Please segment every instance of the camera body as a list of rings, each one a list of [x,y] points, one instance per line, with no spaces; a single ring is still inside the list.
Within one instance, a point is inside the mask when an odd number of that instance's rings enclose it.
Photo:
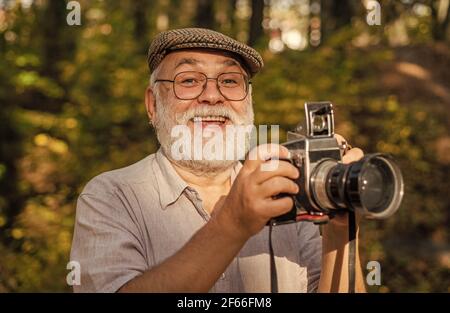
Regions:
[[[273,225],[301,221],[310,221],[318,224],[327,222],[336,214],[343,211],[359,211],[368,218],[381,219],[389,217],[399,208],[403,195],[403,180],[400,170],[391,156],[379,153],[369,154],[358,161],[347,164],[341,163],[344,150],[339,144],[334,136],[334,116],[333,105],[329,102],[306,102],[305,106],[306,126],[305,132],[299,127],[293,132],[288,132],[287,142],[282,144],[290,151],[290,158],[282,161],[290,162],[299,169],[300,175],[295,181],[299,186],[300,191],[295,195],[281,194],[277,197],[288,196],[293,197],[294,203],[293,208],[287,213],[274,218],[270,221]]]
[[[337,161],[341,161],[341,150],[337,141],[334,137],[334,114],[332,102],[305,102],[306,133],[301,133],[305,128],[298,127],[295,131],[287,133],[287,143],[281,144],[290,150],[291,159],[289,161],[300,170],[300,175],[295,181],[299,186],[301,191],[297,195],[293,196],[294,206],[291,211],[275,219],[275,224],[297,221],[299,217],[319,223],[328,221],[328,217],[318,203],[314,200],[313,195],[314,191],[310,183],[310,178],[316,167],[325,159],[332,159]]]

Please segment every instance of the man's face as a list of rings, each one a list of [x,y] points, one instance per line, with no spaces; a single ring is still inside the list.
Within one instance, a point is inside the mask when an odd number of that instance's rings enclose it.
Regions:
[[[171,136],[171,131],[175,125],[184,125],[190,128],[192,134],[197,130],[207,131],[211,128],[221,129],[225,135],[227,125],[253,125],[253,112],[251,100],[251,89],[243,100],[232,101],[223,96],[217,87],[217,82],[213,79],[208,79],[203,92],[196,98],[189,100],[179,100],[180,94],[175,95],[172,82],[159,82],[154,85],[153,90],[155,106],[155,113],[152,118],[158,138],[165,153],[170,159],[172,145],[178,139]],[[191,71],[203,73],[209,78],[216,78],[222,73],[240,73],[248,77],[246,72],[236,60],[226,53],[197,50],[185,50],[171,53],[164,58],[156,72],[156,79],[173,80],[176,75],[183,72]],[[235,160],[182,160],[176,162],[197,172],[204,173],[222,170],[234,164]],[[231,138],[224,138],[223,142],[225,151],[225,142]]]

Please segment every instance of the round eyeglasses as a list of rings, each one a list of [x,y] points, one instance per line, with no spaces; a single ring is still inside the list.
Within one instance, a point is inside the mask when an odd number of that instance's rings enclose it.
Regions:
[[[159,79],[155,80],[155,82],[169,82],[173,83],[173,90],[176,97],[181,100],[193,100],[200,96],[206,88],[208,80],[216,80],[216,85],[221,95],[226,99],[232,101],[240,101],[246,98],[251,82],[248,79],[244,74],[237,72],[222,73],[215,78],[209,78],[204,73],[193,71],[187,71],[176,74],[173,80]]]

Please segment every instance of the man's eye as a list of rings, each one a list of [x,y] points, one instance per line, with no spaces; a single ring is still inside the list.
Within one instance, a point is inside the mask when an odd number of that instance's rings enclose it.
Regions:
[[[180,81],[180,84],[184,86],[191,86],[196,85],[200,82],[197,79],[193,78],[185,78]]]
[[[221,84],[228,86],[233,86],[238,84],[238,82],[236,80],[232,79],[223,79],[221,82]]]

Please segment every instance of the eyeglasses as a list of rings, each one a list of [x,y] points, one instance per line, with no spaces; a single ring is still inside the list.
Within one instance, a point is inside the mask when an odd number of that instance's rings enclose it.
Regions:
[[[181,100],[193,100],[200,96],[206,88],[208,80],[216,80],[216,85],[221,95],[226,99],[232,101],[240,101],[246,98],[251,82],[248,79],[244,74],[237,72],[222,73],[216,78],[209,78],[204,73],[193,71],[187,71],[176,74],[173,80],[159,79],[155,80],[155,82],[169,82],[173,83],[173,90],[176,97]]]

